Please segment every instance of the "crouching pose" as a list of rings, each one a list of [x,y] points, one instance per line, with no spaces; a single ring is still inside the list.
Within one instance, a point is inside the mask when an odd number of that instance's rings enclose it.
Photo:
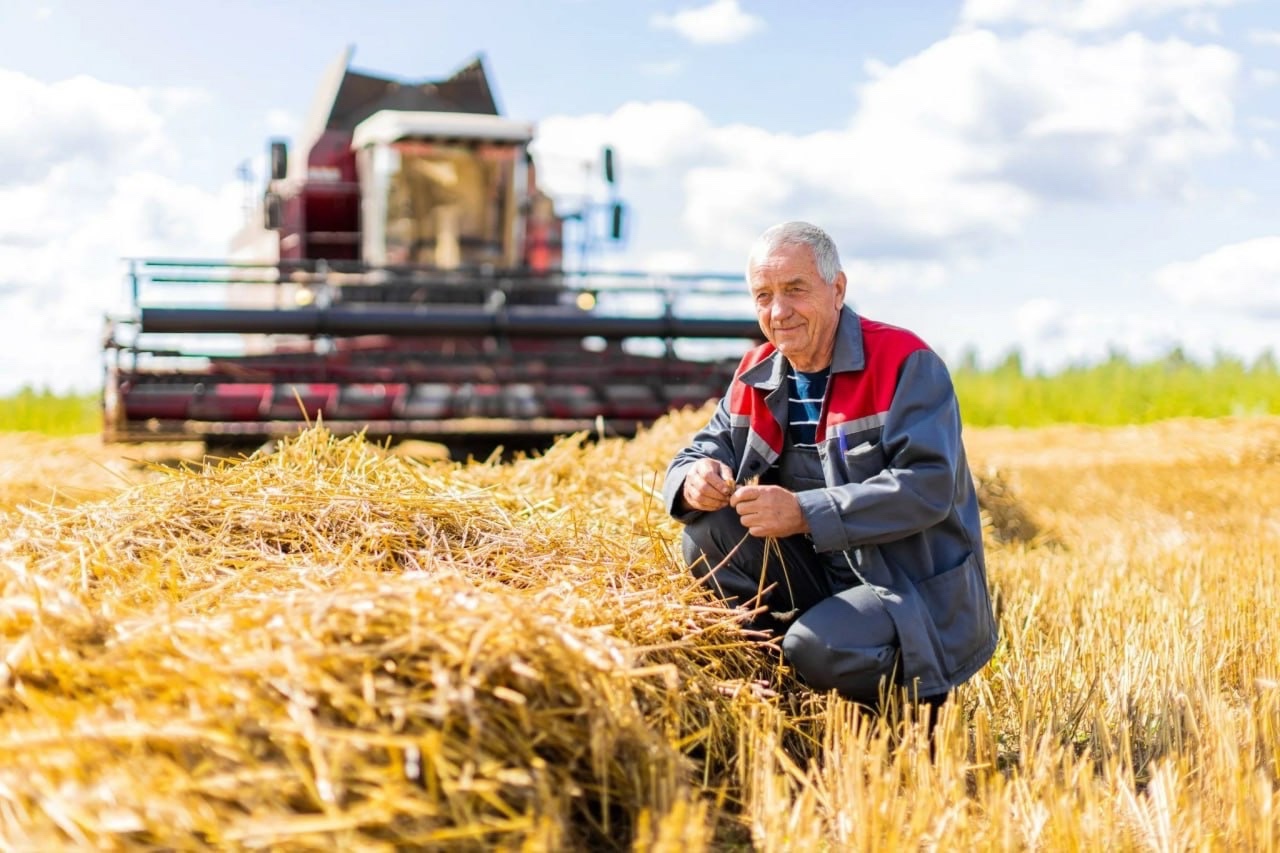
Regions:
[[[990,659],[998,639],[986,579],[978,501],[961,439],[961,419],[950,376],[941,358],[911,332],[860,317],[844,305],[846,282],[832,238],[812,224],[792,222],[772,227],[759,237],[749,255],[746,278],[766,343],[747,353],[709,422],[670,463],[663,488],[667,508],[683,525],[683,551],[691,570],[731,605],[766,608],[750,624],[780,637],[783,652],[797,675],[816,691],[832,691],[873,708],[889,688],[905,688],[907,695],[935,707]]]

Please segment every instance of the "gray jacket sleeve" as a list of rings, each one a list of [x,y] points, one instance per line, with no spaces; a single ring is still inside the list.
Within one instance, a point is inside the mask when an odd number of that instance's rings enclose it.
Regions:
[[[942,360],[931,350],[921,350],[907,357],[882,429],[879,459],[883,469],[865,479],[845,485],[797,493],[801,509],[810,526],[815,549],[822,553],[893,541],[924,531],[945,519],[953,506],[959,477],[967,475],[961,443],[960,413],[950,376]]]
[[[681,493],[686,476],[690,467],[701,458],[713,458],[728,464],[732,470],[738,470],[738,462],[735,458],[731,436],[727,394],[718,404],[709,423],[696,434],[689,445],[677,453],[668,467],[664,483],[663,494],[666,509],[676,520],[685,523],[702,514],[699,510],[686,509]]]

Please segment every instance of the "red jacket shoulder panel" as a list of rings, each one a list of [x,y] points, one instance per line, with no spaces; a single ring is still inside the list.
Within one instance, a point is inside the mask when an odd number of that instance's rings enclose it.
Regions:
[[[860,317],[864,358],[864,369],[860,371],[838,373],[833,376],[825,416],[818,426],[819,435],[828,435],[831,428],[841,423],[882,415],[887,412],[895,394],[902,365],[909,356],[928,347],[919,337],[905,329]]]

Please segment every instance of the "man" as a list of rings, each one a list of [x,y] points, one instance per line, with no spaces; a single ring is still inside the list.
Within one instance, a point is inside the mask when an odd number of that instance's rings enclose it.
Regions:
[[[710,421],[670,463],[663,490],[667,508],[684,526],[683,551],[690,568],[729,604],[753,609],[751,626],[781,637],[782,650],[798,676],[815,690],[833,691],[874,709],[893,686],[934,709],[990,659],[998,638],[987,586],[978,502],[961,439],[961,419],[949,374],[941,358],[910,332],[863,318],[844,306],[846,282],[833,241],[822,229],[804,222],[787,222],[764,231],[748,255],[747,280],[766,343],[747,353]]]

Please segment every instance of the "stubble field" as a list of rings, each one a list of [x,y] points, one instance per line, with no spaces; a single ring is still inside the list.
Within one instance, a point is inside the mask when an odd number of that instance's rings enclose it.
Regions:
[[[932,748],[908,720],[866,725],[839,699],[808,694],[689,582],[675,559],[677,530],[652,495],[667,460],[707,413],[676,414],[632,442],[562,443],[542,457],[504,465],[418,460],[313,429],[272,455],[229,466],[184,469],[154,464],[196,448],[100,448],[96,438],[0,437],[0,845],[9,848],[537,849],[756,850],[937,849],[1278,850],[1280,835],[1280,418],[1181,420],[1122,428],[968,429],[965,438],[988,518],[988,563],[1002,637],[993,663],[956,693]]]

